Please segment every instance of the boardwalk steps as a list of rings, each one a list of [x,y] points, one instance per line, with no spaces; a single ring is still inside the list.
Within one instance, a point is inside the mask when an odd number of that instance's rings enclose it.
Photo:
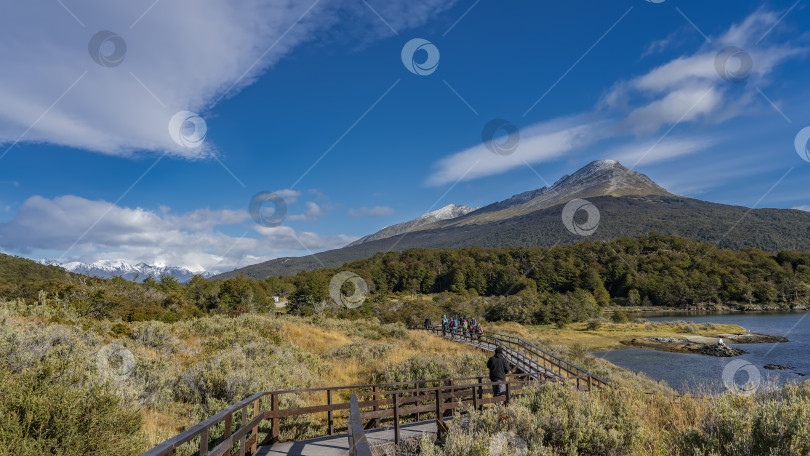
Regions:
[[[447,430],[447,423],[456,408],[472,406],[475,410],[494,403],[507,402],[530,384],[553,382],[567,383],[586,391],[607,386],[605,381],[544,351],[524,340],[513,336],[486,332],[473,335],[461,332],[449,333],[438,327],[423,327],[419,329],[488,351],[501,347],[512,364],[517,366],[517,373],[508,374],[505,382],[489,382],[483,377],[432,379],[380,384],[370,384],[260,392],[238,403],[147,451],[142,456],[172,456],[176,448],[191,444],[200,456],[230,455],[233,450],[240,455],[267,455],[290,454],[319,455],[351,455],[371,456],[371,447],[388,442],[399,443],[402,439],[428,432],[441,434]],[[324,419],[326,436],[292,442],[279,442],[282,419],[313,414]],[[281,408],[282,398],[290,395],[306,396],[311,404],[316,396],[321,402],[317,405],[295,408]],[[505,385],[505,396],[493,396],[494,385]],[[269,430],[260,431],[269,421]],[[402,425],[403,418],[412,422]]]

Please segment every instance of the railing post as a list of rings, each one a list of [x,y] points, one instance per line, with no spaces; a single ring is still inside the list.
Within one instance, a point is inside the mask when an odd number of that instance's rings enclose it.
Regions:
[[[435,392],[435,409],[437,424],[437,435],[440,439],[442,435],[442,428],[441,424],[443,417],[443,404],[441,398],[441,386]]]
[[[379,411],[379,407],[376,402],[378,400],[379,396],[375,395],[373,395],[373,401],[376,403],[373,407],[373,411]],[[380,418],[374,418],[373,421],[373,427],[375,428],[379,427],[380,422]],[[378,392],[379,388],[376,384],[371,388],[374,393]]]
[[[479,405],[478,400],[478,396],[476,390],[476,386],[474,386],[470,389],[472,389],[472,398],[474,410],[478,410]]]
[[[592,383],[593,377],[589,375],[588,378],[588,391],[590,392],[592,389]]]
[[[226,439],[231,436],[232,432],[232,415],[230,412],[225,418],[224,431],[224,435],[222,436]]]
[[[328,423],[328,435],[333,435],[334,431],[333,412],[331,408],[332,402],[332,390],[328,389],[326,390],[327,396],[327,404],[330,408],[327,413]]]
[[[510,384],[507,379],[506,384],[506,396],[505,403],[508,405],[510,401],[511,395],[510,388]]]
[[[199,456],[208,456],[208,447],[209,429],[205,427],[200,434],[199,452]]]
[[[258,442],[258,422],[252,431],[253,437],[253,442],[251,446],[251,453],[254,454],[256,453]],[[253,404],[254,413],[253,414],[253,418],[257,417],[259,413],[259,403],[260,399],[256,399]]]
[[[396,445],[399,445],[400,441],[400,437],[399,414],[399,396],[396,392],[393,395],[393,402],[394,424],[394,440]]]
[[[417,411],[416,416],[416,422],[421,421],[421,413]],[[414,389],[420,389],[421,382],[416,382],[415,384],[416,388]],[[415,396],[418,398],[421,394],[420,392],[415,392]],[[415,406],[419,407],[420,403],[417,401]]]
[[[245,456],[247,440],[247,435],[245,434],[240,440],[240,456]],[[240,429],[244,428],[247,424],[248,420],[247,419],[247,405],[242,407],[242,411],[241,424]]]
[[[271,445],[278,442],[279,438],[280,424],[280,420],[278,417],[274,417],[271,421],[272,421],[272,436]],[[279,398],[277,393],[271,393],[271,410],[275,411],[279,411]]]
[[[478,397],[479,401],[483,399],[483,386],[481,386],[481,383],[483,383],[483,377],[480,377],[479,375],[478,380],[479,385],[478,388]],[[483,403],[480,408],[481,409],[483,409]]]

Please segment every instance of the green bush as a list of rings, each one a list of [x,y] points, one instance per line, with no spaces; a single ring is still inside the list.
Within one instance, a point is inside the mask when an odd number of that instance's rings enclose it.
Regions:
[[[118,398],[101,385],[83,386],[59,381],[52,376],[58,375],[59,367],[43,362],[37,369],[28,369],[15,373],[0,366],[0,445],[4,454],[40,456],[46,454],[55,454],[67,456],[101,455],[135,455],[144,450],[148,443],[141,432],[142,418],[138,411],[125,407]]]

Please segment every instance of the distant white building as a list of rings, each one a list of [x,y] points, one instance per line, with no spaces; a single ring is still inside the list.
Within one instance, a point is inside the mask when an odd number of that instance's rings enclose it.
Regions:
[[[275,303],[279,303],[280,299],[279,296],[272,296],[272,300],[273,299]]]

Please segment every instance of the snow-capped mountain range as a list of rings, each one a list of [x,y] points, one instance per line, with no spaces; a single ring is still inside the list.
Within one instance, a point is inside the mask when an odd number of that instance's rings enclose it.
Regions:
[[[149,275],[158,280],[161,276],[168,275],[183,283],[187,282],[195,275],[201,275],[207,278],[213,274],[203,271],[195,272],[183,267],[163,266],[156,266],[140,263],[133,265],[123,260],[99,260],[92,263],[74,262],[61,262],[54,260],[44,259],[39,262],[46,265],[59,266],[71,272],[103,278],[111,278],[115,276],[119,276],[132,281],[143,282]]]

